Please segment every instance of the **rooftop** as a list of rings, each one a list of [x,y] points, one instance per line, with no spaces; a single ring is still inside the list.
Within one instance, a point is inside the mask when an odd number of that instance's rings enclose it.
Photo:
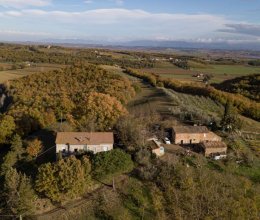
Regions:
[[[204,141],[206,142],[202,142],[201,145],[204,149],[209,148],[227,148],[227,146],[224,142],[220,141]]]
[[[56,144],[62,144],[81,145],[91,145],[108,144],[112,144],[114,143],[114,139],[113,134],[112,132],[58,132],[56,138]]]
[[[209,131],[206,126],[175,126],[174,128],[173,126],[173,131],[176,133],[208,133]]]

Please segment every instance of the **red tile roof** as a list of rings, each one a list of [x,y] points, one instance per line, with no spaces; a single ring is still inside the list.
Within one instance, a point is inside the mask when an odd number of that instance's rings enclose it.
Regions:
[[[81,145],[91,145],[108,144],[112,144],[114,143],[114,139],[113,134],[112,132],[58,132],[56,138],[56,144],[62,144]]]

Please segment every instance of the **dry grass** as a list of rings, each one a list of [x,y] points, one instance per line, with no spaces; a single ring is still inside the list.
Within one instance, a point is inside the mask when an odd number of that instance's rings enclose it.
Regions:
[[[65,65],[51,64],[35,64],[35,66],[27,67],[23,69],[12,70],[8,70],[0,71],[0,83],[3,83],[9,80],[11,80],[25,76],[36,73],[41,72],[47,72],[53,70],[60,69],[65,67]],[[1,66],[4,65],[6,66],[4,67],[10,68],[11,66],[11,64],[2,64],[1,62]]]

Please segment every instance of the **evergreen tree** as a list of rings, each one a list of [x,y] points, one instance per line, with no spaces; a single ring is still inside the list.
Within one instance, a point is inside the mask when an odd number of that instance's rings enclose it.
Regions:
[[[225,106],[224,114],[221,123],[222,129],[226,131],[230,132],[241,129],[242,125],[242,123],[240,119],[238,114],[230,101],[228,101]]]
[[[13,138],[11,142],[11,151],[15,152],[19,160],[21,158],[23,153],[24,153],[23,143],[21,138],[17,133]]]
[[[6,143],[7,139],[12,135],[14,130],[15,130],[15,125],[14,118],[12,116],[6,115],[1,115],[0,118],[0,143]]]
[[[107,152],[103,152],[96,154],[92,161],[93,169],[93,174],[96,178],[100,180],[104,179],[108,179],[114,176],[130,172],[134,167],[134,165],[130,155],[119,149],[117,149]]]
[[[1,166],[1,175],[4,175],[10,168],[14,167],[18,160],[20,160],[24,151],[23,146],[23,144],[20,136],[19,135],[15,135],[11,143],[11,150],[7,153],[3,159],[3,162]]]
[[[34,192],[32,188],[30,179],[24,174],[20,173],[18,173],[16,169],[11,168],[6,172],[5,176],[4,187],[5,202],[7,208],[11,214],[22,215],[26,213],[27,214],[33,212],[35,196]]]

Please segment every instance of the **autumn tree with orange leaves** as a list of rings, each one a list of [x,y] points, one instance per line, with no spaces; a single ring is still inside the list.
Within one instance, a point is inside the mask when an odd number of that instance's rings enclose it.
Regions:
[[[42,142],[40,140],[36,139],[35,139],[31,141],[29,141],[27,146],[26,151],[29,155],[33,157],[37,157],[37,156],[41,151],[43,147]]]
[[[123,105],[115,98],[109,95],[101,93],[93,92],[92,91],[85,99],[80,106],[78,110],[78,120],[81,127],[81,129],[91,130],[108,130],[113,127],[116,122],[120,116],[127,114],[127,111]],[[91,129],[91,125],[96,126]]]

